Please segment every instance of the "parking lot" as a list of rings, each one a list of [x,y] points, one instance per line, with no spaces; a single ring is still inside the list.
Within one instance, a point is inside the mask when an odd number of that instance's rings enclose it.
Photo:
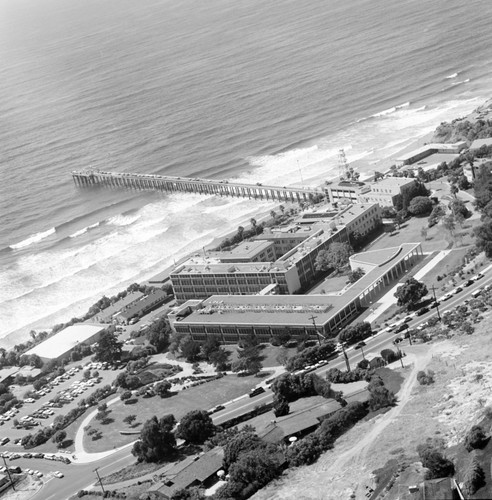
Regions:
[[[56,416],[65,415],[71,410],[77,407],[80,400],[94,392],[98,388],[111,383],[118,372],[99,363],[87,363],[80,369],[80,363],[73,363],[66,367],[66,373],[50,382],[38,391],[34,391],[40,399],[26,398],[22,407],[18,409],[14,408],[0,417],[0,440],[5,437],[10,438],[9,442],[2,445],[0,449],[12,450],[16,449],[17,441],[27,434],[34,433],[40,428],[51,425]],[[97,371],[98,377],[85,378],[83,373],[89,369],[92,374]],[[14,427],[14,420],[18,420],[18,425]]]

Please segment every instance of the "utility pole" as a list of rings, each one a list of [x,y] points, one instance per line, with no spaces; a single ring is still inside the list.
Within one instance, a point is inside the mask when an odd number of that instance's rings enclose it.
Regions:
[[[98,468],[97,468],[93,470],[96,473],[98,480],[99,483],[104,497],[105,494],[105,491],[100,477],[98,472]]]
[[[344,357],[348,373],[349,372],[351,371],[351,370],[349,361],[348,356],[345,349],[344,343],[339,343],[341,344]]]
[[[435,287],[433,284],[432,289],[434,298],[436,305],[437,316],[439,321],[442,322],[442,320],[439,309],[439,305],[436,296],[435,291]]]
[[[404,365],[402,359],[402,354],[399,348],[399,346],[397,342],[395,341],[393,341],[393,343],[395,346],[398,352],[398,353],[402,368],[404,368]]]
[[[318,335],[318,339],[319,345],[321,345],[321,341],[320,338],[322,335],[318,333],[317,326],[315,320],[318,317],[313,315],[307,319],[309,319],[312,321],[314,329],[315,329],[315,333]]]
[[[3,460],[5,465],[5,469],[8,475],[9,479],[10,482],[14,491],[15,491],[15,486],[13,480],[11,476],[11,474],[4,456],[2,455]]]

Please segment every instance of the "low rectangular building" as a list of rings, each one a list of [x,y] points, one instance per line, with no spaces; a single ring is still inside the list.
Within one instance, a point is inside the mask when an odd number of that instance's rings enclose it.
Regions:
[[[122,324],[128,323],[129,320],[134,317],[140,317],[161,305],[169,298],[166,292],[162,290],[156,290],[135,303],[126,309],[114,315],[114,320],[119,323]]]
[[[98,313],[92,318],[102,323],[111,323],[114,316],[116,314],[127,309],[140,300],[144,295],[142,292],[137,291],[137,292],[128,293],[126,296],[117,301],[113,304]]]
[[[360,201],[367,203],[378,203],[380,206],[385,207],[389,206],[391,207],[396,206],[398,200],[401,196],[404,190],[409,188],[415,183],[415,179],[400,177],[386,177],[382,179],[371,183],[370,186],[370,191],[360,196]]]
[[[217,335],[224,344],[237,343],[242,337],[253,334],[262,342],[271,342],[274,337],[283,332],[288,332],[294,339],[308,336],[313,339],[336,336],[340,329],[356,317],[362,307],[367,307],[385,288],[393,283],[405,272],[409,270],[422,257],[421,243],[408,243],[394,248],[354,255],[350,262],[356,267],[364,267],[366,274],[354,284],[342,293],[334,295],[215,295],[205,300],[197,307],[170,313],[168,317],[172,327],[177,333],[190,334],[194,340],[202,342],[210,335]]]
[[[50,337],[41,343],[37,345],[25,353],[27,355],[37,354],[43,362],[67,358],[76,346],[83,343],[90,344],[98,341],[102,333],[110,325],[103,325],[85,324],[81,323],[70,326]]]
[[[147,490],[146,497],[149,500],[170,500],[174,493],[183,489],[198,486],[209,487],[218,480],[217,473],[223,466],[223,462],[224,452],[222,448],[217,447],[194,459],[185,459],[184,468],[179,463],[176,473],[173,473],[173,469],[170,469],[162,479]]]

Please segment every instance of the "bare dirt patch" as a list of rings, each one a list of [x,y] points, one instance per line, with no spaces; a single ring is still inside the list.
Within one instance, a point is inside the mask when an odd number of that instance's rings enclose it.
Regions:
[[[379,471],[383,481],[390,480],[396,484],[385,494],[385,500],[393,500],[406,497],[408,486],[423,478],[423,472],[416,453],[416,447],[430,438],[446,447],[461,441],[470,427],[480,421],[487,406],[492,404],[492,365],[490,361],[492,340],[488,334],[490,313],[471,336],[459,336],[429,345],[414,345],[405,349],[408,355],[405,359],[408,366],[404,372],[405,381],[398,395],[399,401],[397,406],[384,414],[358,424],[337,441],[334,449],[327,452],[313,465],[290,470],[280,480],[254,495],[254,499],[321,499],[325,500],[347,498],[365,499],[369,488],[376,488],[374,471],[386,468],[391,458],[397,460],[401,470],[395,474]],[[416,380],[417,371],[431,368],[435,373],[435,384],[421,387]],[[453,450],[448,448],[444,451],[453,459]]]

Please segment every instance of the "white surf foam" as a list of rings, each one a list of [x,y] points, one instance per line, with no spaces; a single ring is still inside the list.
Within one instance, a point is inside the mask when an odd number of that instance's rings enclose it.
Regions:
[[[52,235],[56,232],[55,228],[52,228],[46,231],[37,233],[32,235],[26,239],[18,243],[9,246],[11,249],[15,250],[27,247],[44,239]]]
[[[457,77],[458,75],[457,71],[456,73],[454,73],[445,77],[445,79],[453,79]]]

